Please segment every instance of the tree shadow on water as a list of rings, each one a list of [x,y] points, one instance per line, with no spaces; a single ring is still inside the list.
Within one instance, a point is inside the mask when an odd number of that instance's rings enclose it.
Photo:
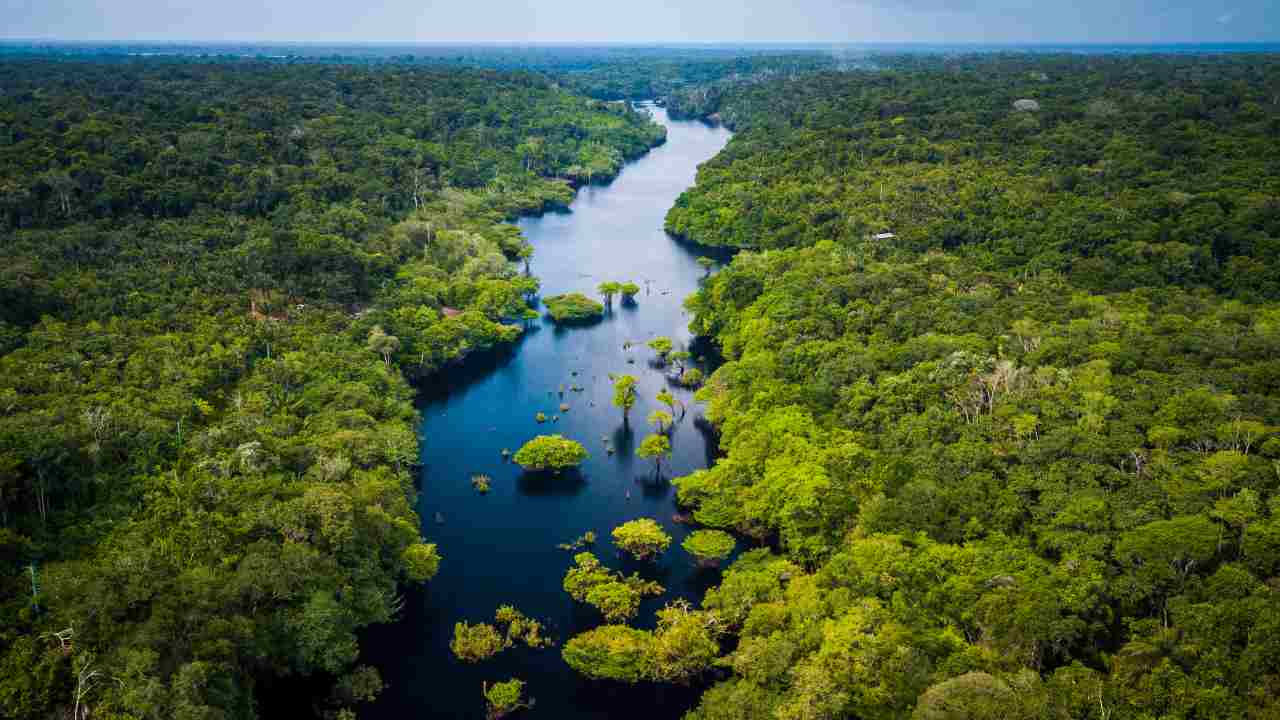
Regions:
[[[614,449],[616,458],[624,469],[629,467],[634,460],[635,446],[635,432],[628,422],[616,427],[612,434],[610,447]]]
[[[532,497],[565,497],[577,495],[585,488],[586,478],[579,469],[570,469],[556,473],[549,471],[525,471],[520,474],[517,480],[517,490],[522,495]]]

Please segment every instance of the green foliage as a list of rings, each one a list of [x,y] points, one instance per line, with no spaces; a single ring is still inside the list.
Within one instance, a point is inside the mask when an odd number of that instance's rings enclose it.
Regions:
[[[657,433],[645,437],[637,449],[637,456],[648,459],[654,459],[656,475],[661,475],[661,464],[663,459],[669,459],[671,452],[671,445],[670,440],[665,434]]]
[[[0,381],[0,555],[11,570],[39,557],[42,613],[31,615],[29,579],[10,572],[0,582],[0,716],[49,717],[73,713],[76,673],[103,672],[80,708],[93,717],[253,717],[253,687],[270,687],[275,677],[321,672],[341,683],[324,712],[346,713],[373,685],[350,671],[361,628],[396,616],[399,580],[422,581],[436,574],[437,547],[422,540],[412,477],[417,419],[410,384],[473,352],[516,340],[539,284],[516,270],[531,249],[508,219],[569,203],[575,176],[604,180],[665,135],[644,113],[575,96],[543,77],[467,70],[234,61],[105,60],[9,58],[0,69]],[[66,650],[48,633],[74,629]]]
[[[611,374],[610,378],[613,383],[614,394],[612,400],[614,406],[622,409],[624,416],[624,421],[629,417],[629,413],[637,400],[636,377],[628,374],[616,375]]]
[[[621,524],[612,530],[612,540],[618,548],[639,560],[652,560],[664,553],[671,543],[671,538],[656,521],[649,518],[641,518]]]
[[[659,611],[657,628],[653,631],[638,630],[621,625],[607,625],[596,628],[571,638],[562,649],[563,659],[577,672],[588,677],[634,683],[644,681],[688,683],[710,669],[719,654],[716,619],[710,614],[692,610],[686,602],[676,602]]]
[[[601,317],[604,311],[604,306],[580,293],[569,293],[543,298],[550,316],[557,324],[576,324],[590,322]]]
[[[450,648],[456,657],[465,662],[478,662],[492,657],[511,646],[506,638],[492,625],[485,623],[471,625],[465,622],[457,622],[455,626]]]
[[[687,368],[679,376],[679,384],[688,388],[699,388],[705,381],[705,377],[703,371],[698,368]]]
[[[581,444],[558,435],[538,436],[524,444],[515,454],[513,460],[527,470],[539,471],[550,470],[557,472],[567,468],[577,467],[590,456]]]
[[[646,345],[655,352],[660,360],[665,362],[669,354],[673,349],[673,344],[670,338],[663,336],[653,338]]]
[[[644,597],[661,594],[664,590],[658,583],[644,580],[637,575],[626,577],[603,566],[593,554],[584,552],[575,555],[575,566],[568,570],[563,581],[563,588],[574,600],[595,606],[609,622],[623,622],[635,616]]]
[[[682,543],[681,547],[692,556],[699,565],[710,567],[714,567],[718,565],[731,555],[736,546],[736,540],[728,533],[717,530],[704,530],[693,531]]]
[[[535,649],[548,647],[554,644],[550,639],[544,636],[541,622],[527,617],[512,606],[504,605],[495,612],[495,624],[481,623],[471,625],[465,622],[456,623],[450,647],[456,657],[465,662],[477,662],[488,659],[518,643]]]
[[[1277,245],[1275,157],[1274,58],[1088,57],[885,57],[879,70],[728,86],[715,107],[739,132],[670,213],[669,229],[701,242],[748,247],[687,300],[692,331],[716,343],[725,360],[698,392],[725,454],[711,467],[675,480],[679,500],[703,526],[744,533],[781,549],[745,552],[701,604],[737,640],[721,664],[732,676],[705,694],[691,718],[1236,717],[1276,712],[1276,695],[1267,689],[1280,601],[1265,585],[1280,569],[1274,441],[1280,421]],[[1041,111],[1014,112],[1013,100],[1037,98]]]
[[[562,657],[573,670],[586,677],[636,683],[651,676],[652,655],[650,651],[652,632],[634,629],[623,625],[605,625],[585,632],[570,639],[562,649]]]
[[[614,281],[606,281],[599,284],[598,291],[605,299],[605,305],[611,307],[615,296],[621,292],[621,284]]]
[[[633,282],[628,281],[620,284],[619,288],[624,301],[633,301],[634,297],[639,293],[641,289],[639,285]]]
[[[497,720],[519,709],[527,707],[523,700],[524,682],[518,679],[512,679],[507,681],[484,685],[484,695],[486,703],[486,711],[488,720]]]
[[[424,582],[431,579],[437,572],[441,559],[434,544],[430,544],[418,542],[408,545],[404,550],[401,557],[406,576],[413,582]]]
[[[659,433],[665,433],[672,426],[673,420],[672,415],[668,412],[661,410],[653,410],[646,419],[648,423],[655,426]]]

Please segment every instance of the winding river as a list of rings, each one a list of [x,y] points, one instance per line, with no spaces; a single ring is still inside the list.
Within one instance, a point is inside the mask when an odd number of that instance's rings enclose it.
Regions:
[[[579,677],[561,660],[558,649],[512,649],[487,662],[467,666],[453,657],[448,645],[456,621],[491,621],[497,606],[508,603],[545,622],[558,642],[603,622],[594,609],[575,605],[560,586],[574,553],[557,548],[590,530],[599,536],[594,551],[607,565],[661,581],[668,593],[645,602],[636,625],[652,627],[654,610],[677,596],[696,599],[718,579],[716,571],[697,571],[679,545],[689,529],[673,521],[675,494],[669,483],[653,483],[653,464],[635,456],[635,447],[650,430],[644,418],[660,406],[654,395],[669,384],[644,343],[656,335],[669,335],[680,349],[691,343],[682,300],[696,289],[704,271],[694,260],[706,252],[672,240],[661,230],[666,211],[694,179],[697,165],[715,155],[728,141],[729,131],[697,122],[671,121],[661,108],[651,108],[656,120],[668,127],[668,142],[627,166],[611,185],[583,187],[568,212],[520,220],[520,227],[535,249],[531,272],[541,279],[543,296],[576,290],[592,295],[603,280],[633,281],[645,287],[632,306],[617,303],[600,324],[567,330],[542,319],[511,351],[472,360],[427,388],[421,409],[422,483],[419,507],[427,539],[438,544],[444,559],[437,577],[424,589],[407,594],[401,621],[369,632],[366,660],[379,668],[388,687],[366,718],[484,718],[482,682],[521,678],[536,705],[523,716],[561,720],[593,718],[677,718],[697,699],[694,689],[592,682]],[[552,477],[529,476],[501,456],[538,434],[558,433],[582,442],[592,455],[579,472]],[[608,538],[612,527],[641,516],[655,518],[675,537],[672,547],[655,567],[621,559]],[[676,477],[710,464],[715,442],[697,421],[700,412],[688,390],[670,388],[690,409],[672,435],[673,457],[663,474]],[[628,428],[611,401],[610,372],[637,375],[639,396]],[[476,472],[493,478],[491,492],[480,496],[469,483]],[[540,425],[533,418],[540,411],[560,419]]]

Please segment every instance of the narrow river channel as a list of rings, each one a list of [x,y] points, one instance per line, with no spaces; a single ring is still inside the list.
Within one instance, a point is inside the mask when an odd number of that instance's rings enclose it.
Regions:
[[[619,304],[597,325],[562,330],[544,319],[511,350],[491,358],[473,358],[464,367],[442,375],[423,398],[420,512],[427,540],[437,543],[444,559],[437,577],[425,589],[407,594],[401,621],[369,632],[367,661],[379,667],[388,686],[368,717],[385,718],[483,718],[482,682],[519,677],[537,703],[520,715],[533,718],[678,718],[696,698],[696,690],[645,685],[634,687],[583,680],[566,667],[557,648],[534,651],[518,647],[477,665],[463,664],[451,655],[449,643],[456,621],[491,621],[498,605],[509,604],[545,622],[558,642],[604,622],[592,608],[576,606],[560,587],[574,553],[556,548],[590,530],[599,536],[594,551],[607,565],[658,580],[668,589],[664,596],[646,601],[636,625],[652,627],[654,610],[677,596],[695,600],[718,579],[714,571],[696,571],[679,545],[689,529],[673,521],[675,494],[669,483],[653,483],[653,464],[634,456],[636,445],[651,431],[644,418],[660,406],[654,396],[669,383],[644,342],[664,334],[686,349],[690,341],[682,300],[696,289],[704,271],[694,260],[703,252],[672,240],[662,230],[664,214],[682,191],[692,184],[697,166],[715,155],[728,141],[729,131],[697,122],[672,122],[661,108],[651,108],[656,120],[668,128],[667,142],[625,168],[611,185],[582,188],[569,212],[524,219],[518,224],[535,249],[531,272],[541,279],[543,296],[578,290],[592,296],[602,280],[633,281],[645,287],[632,306]],[[553,477],[528,476],[501,456],[539,434],[558,433],[581,442],[592,455],[579,472]],[[641,516],[656,519],[675,537],[672,547],[655,567],[621,559],[608,537],[612,527]],[[695,422],[701,411],[687,390],[670,388],[690,409],[672,434],[673,458],[664,475],[674,477],[708,465],[714,452],[712,441]],[[609,372],[637,375],[640,396],[627,427],[613,404]],[[492,490],[479,496],[468,479],[478,472],[493,477]],[[540,411],[560,419],[539,425],[533,418]]]

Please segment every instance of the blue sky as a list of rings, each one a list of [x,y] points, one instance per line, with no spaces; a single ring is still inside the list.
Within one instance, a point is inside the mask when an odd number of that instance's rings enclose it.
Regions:
[[[76,40],[314,41],[463,42],[787,42],[1083,42],[1108,43],[1280,41],[1280,0],[1150,2],[1146,0],[1084,0],[1048,2],[1025,0],[541,0],[374,0],[339,2],[327,0],[0,0],[0,37]]]

